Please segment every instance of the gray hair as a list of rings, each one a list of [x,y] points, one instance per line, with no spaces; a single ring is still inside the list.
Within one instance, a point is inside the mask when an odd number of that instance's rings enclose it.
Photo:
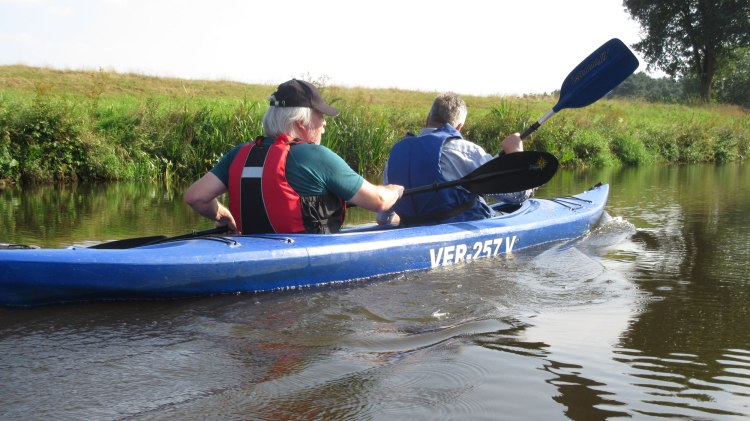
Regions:
[[[460,124],[464,123],[468,112],[466,104],[462,98],[457,94],[451,92],[447,92],[437,96],[433,102],[428,118],[428,125],[438,127],[448,123],[455,128]]]
[[[299,121],[304,125],[310,125],[312,118],[312,109],[305,107],[290,107],[270,106],[265,113],[263,120],[263,130],[266,137],[275,138],[282,134],[286,134],[292,137],[298,136],[294,123]]]

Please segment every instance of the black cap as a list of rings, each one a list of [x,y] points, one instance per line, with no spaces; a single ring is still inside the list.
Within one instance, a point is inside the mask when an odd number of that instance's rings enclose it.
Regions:
[[[271,106],[290,107],[304,107],[311,108],[329,116],[335,116],[339,114],[339,110],[328,105],[323,99],[318,89],[313,85],[304,81],[293,79],[279,85],[276,91],[269,98]]]

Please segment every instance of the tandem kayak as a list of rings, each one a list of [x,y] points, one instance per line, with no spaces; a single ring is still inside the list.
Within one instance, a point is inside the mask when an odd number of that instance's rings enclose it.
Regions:
[[[346,229],[336,234],[283,234],[197,237],[126,249],[100,249],[74,246],[56,249],[0,249],[0,306],[30,306],[55,303],[102,300],[165,299],[248,292],[257,292],[357,280],[460,263],[508,253],[550,242],[580,237],[599,221],[608,197],[609,185],[600,184],[580,194],[552,199],[533,198],[511,208],[499,206],[497,216],[484,220],[415,227],[383,227],[372,224]]]

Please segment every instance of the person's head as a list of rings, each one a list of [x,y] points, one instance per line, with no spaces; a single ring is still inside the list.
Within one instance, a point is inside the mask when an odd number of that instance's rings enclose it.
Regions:
[[[427,118],[426,126],[436,128],[448,124],[459,130],[463,127],[467,114],[467,106],[463,99],[457,94],[449,92],[438,95],[433,102],[432,106]]]
[[[339,110],[325,103],[318,89],[308,82],[293,79],[279,85],[276,91],[269,97],[270,105],[264,116],[263,123],[265,136],[275,138],[282,134],[314,143],[320,143],[321,137],[325,130],[326,123],[324,115],[334,116],[338,115]]]

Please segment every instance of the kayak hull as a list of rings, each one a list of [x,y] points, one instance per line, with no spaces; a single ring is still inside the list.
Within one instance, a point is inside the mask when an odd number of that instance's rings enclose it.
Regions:
[[[485,220],[409,228],[366,226],[349,229],[337,234],[308,234],[219,237],[202,237],[128,249],[96,249],[81,247],[53,249],[0,250],[0,306],[27,306],[66,302],[100,300],[161,299],[273,290],[348,281],[460,263],[507,253],[549,242],[576,238],[586,233],[601,218],[609,191],[609,185],[599,185],[579,195],[549,200],[532,198],[523,203],[517,211]]]

